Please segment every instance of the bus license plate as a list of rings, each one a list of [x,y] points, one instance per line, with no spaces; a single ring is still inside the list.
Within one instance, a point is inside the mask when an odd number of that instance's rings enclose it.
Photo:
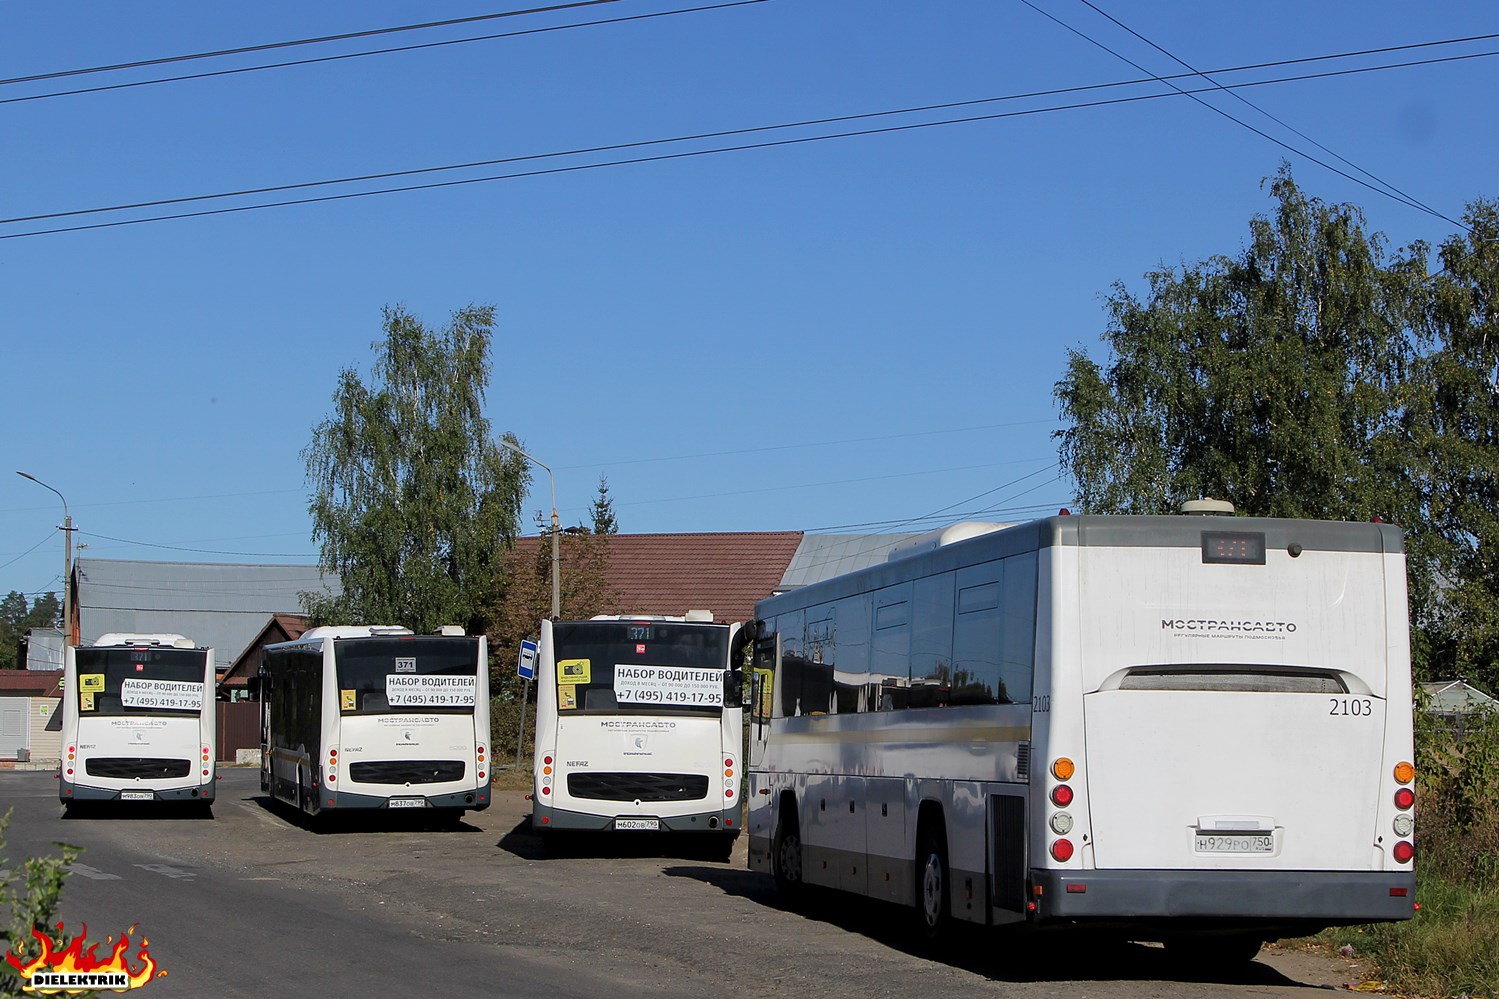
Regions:
[[[427,803],[425,798],[419,797],[401,797],[388,799],[388,807],[393,808],[421,808],[426,807]]]
[[[1267,854],[1272,853],[1274,849],[1273,834],[1216,834],[1210,835],[1198,834],[1196,838],[1196,853]]]
[[[154,792],[147,790],[127,790],[121,792],[121,801],[154,801]]]
[[[658,831],[660,827],[659,818],[615,818],[614,829],[619,830]]]

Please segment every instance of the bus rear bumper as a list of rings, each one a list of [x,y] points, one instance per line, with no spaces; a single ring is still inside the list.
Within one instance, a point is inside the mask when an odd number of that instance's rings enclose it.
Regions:
[[[738,807],[730,811],[705,811],[682,815],[659,816],[649,811],[648,804],[638,808],[633,807],[616,815],[602,815],[577,812],[533,802],[532,831],[544,832],[550,830],[595,832],[616,831],[616,819],[636,819],[655,820],[658,824],[657,829],[648,831],[726,835],[738,837]],[[636,830],[617,829],[622,834]]]
[[[60,789],[60,799],[63,803],[144,800],[127,798],[126,794],[146,792],[153,796],[150,800],[166,802],[194,802],[213,803],[216,787],[213,783],[189,787],[165,789],[121,789],[93,787],[64,781]]]
[[[1413,916],[1416,888],[1414,872],[1115,870],[1070,871],[1031,869],[1030,876],[1035,921],[1176,918],[1246,921],[1306,921],[1329,925],[1409,919]]]
[[[475,789],[429,795],[425,795],[416,789],[401,793],[373,795],[347,791],[342,789],[331,792],[327,788],[322,788],[321,810],[368,809],[389,809],[391,799],[424,799],[425,803],[422,807],[434,809],[480,811],[488,808],[491,802],[491,786],[486,783]]]

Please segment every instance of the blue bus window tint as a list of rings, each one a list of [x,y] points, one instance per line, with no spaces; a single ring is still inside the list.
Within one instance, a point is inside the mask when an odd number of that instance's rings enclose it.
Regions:
[[[1005,559],[1005,589],[1002,607],[1001,686],[1011,702],[1028,702],[1031,698],[1033,682],[1038,560],[1036,553],[1032,552]]]
[[[916,580],[913,589],[914,618],[908,686],[901,703],[889,705],[893,707],[932,707],[945,705],[949,700],[948,681],[951,673],[954,605],[954,573],[949,572]]]

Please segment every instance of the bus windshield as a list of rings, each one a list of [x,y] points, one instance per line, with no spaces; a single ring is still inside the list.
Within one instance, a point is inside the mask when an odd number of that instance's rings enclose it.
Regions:
[[[558,622],[554,627],[558,711],[575,712],[706,714],[717,715],[722,712],[728,652],[728,628],[724,626],[658,621],[619,621]]]
[[[82,717],[143,713],[198,714],[204,706],[205,651],[151,646],[133,647],[81,648],[76,650],[79,708]]]
[[[479,639],[444,636],[413,636],[337,639],[335,649],[340,708],[343,715],[418,709],[423,712],[473,713],[476,699]]]

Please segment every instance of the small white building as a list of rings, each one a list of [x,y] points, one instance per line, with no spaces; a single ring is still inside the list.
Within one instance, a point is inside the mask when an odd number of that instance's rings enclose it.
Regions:
[[[0,671],[0,763],[55,762],[61,758],[61,736],[59,719],[61,671],[25,670]]]

